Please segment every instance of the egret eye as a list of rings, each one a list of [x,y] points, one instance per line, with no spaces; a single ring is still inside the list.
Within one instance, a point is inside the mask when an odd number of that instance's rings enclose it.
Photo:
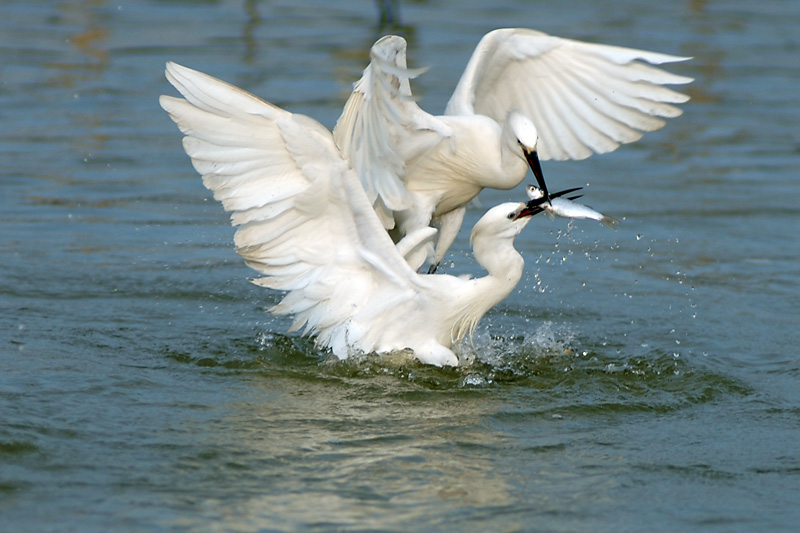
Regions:
[[[517,213],[516,212],[512,212],[508,214],[507,217],[510,220],[514,220],[517,215]]]

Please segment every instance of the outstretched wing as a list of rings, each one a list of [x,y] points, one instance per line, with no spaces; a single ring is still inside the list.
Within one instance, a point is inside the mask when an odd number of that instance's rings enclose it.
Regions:
[[[368,197],[385,227],[390,230],[394,225],[392,212],[410,208],[412,200],[403,183],[406,161],[448,135],[447,128],[442,121],[420,109],[412,98],[409,81],[425,69],[408,69],[406,65],[406,42],[402,37],[390,35],[382,38],[375,43],[370,52],[370,62],[354,88],[334,129],[333,136],[342,153],[347,157],[361,180]]]
[[[160,102],[185,135],[183,145],[204,183],[230,213],[232,224],[239,226],[234,239],[236,250],[250,267],[264,275],[254,283],[289,292],[272,312],[295,315],[292,331],[305,326],[306,332],[317,333],[321,344],[333,347],[337,355],[352,346],[371,352],[372,346],[362,346],[347,328],[348,320],[359,312],[376,286],[391,286],[396,297],[414,297],[421,279],[405,262],[377,218],[355,174],[336,147],[329,131],[311,118],[287,112],[229,84],[174,63],[167,64],[166,76],[186,100],[162,95]]]
[[[692,78],[675,75],[648,65],[682,61],[688,58],[613,46],[587,43],[552,36],[529,29],[499,29],[485,35],[475,50],[447,107],[446,114],[481,114],[489,116],[502,123],[511,109],[517,109],[532,119],[539,133],[539,157],[543,159],[584,159],[592,154],[612,151],[622,144],[638,140],[643,132],[656,130],[665,124],[659,117],[674,117],[681,114],[681,110],[671,104],[682,103],[688,100],[687,96],[667,88],[662,85],[690,83]]]

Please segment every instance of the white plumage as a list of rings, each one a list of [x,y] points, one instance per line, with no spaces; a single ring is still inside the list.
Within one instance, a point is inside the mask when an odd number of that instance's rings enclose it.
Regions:
[[[196,71],[169,62],[166,76],[185,99],[162,96],[160,102],[185,135],[183,145],[204,183],[231,214],[232,224],[239,226],[234,239],[236,250],[250,266],[264,276],[253,281],[267,288],[286,291],[284,299],[270,311],[295,317],[292,330],[303,328],[305,333],[316,335],[317,342],[342,359],[355,352],[391,352],[410,349],[420,361],[436,365],[455,365],[459,362],[450,346],[471,332],[484,313],[505,298],[517,284],[523,271],[523,259],[513,248],[513,238],[524,228],[534,211],[523,203],[506,203],[489,210],[473,228],[472,241],[476,259],[488,272],[488,276],[472,280],[446,275],[420,275],[416,271],[422,259],[419,252],[436,232],[428,226],[411,233],[395,245],[387,234],[349,161],[342,155],[329,130],[308,117],[287,112],[233,86]]]
[[[464,206],[484,188],[510,189],[522,182],[530,163],[541,187],[545,187],[537,159],[581,159],[616,149],[621,144],[638,140],[643,132],[656,130],[665,124],[661,117],[675,117],[682,112],[672,104],[683,103],[689,98],[662,85],[687,83],[693,80],[650,66],[689,59],[670,55],[559,38],[529,29],[499,29],[486,34],[477,46],[442,116],[434,116],[422,110],[412,99],[409,81],[421,71],[406,69],[406,41],[398,36],[386,36],[375,43],[370,54],[370,63],[357,83],[333,132],[336,142],[355,168],[383,224],[396,239],[434,222],[441,229],[431,261],[438,263],[455,238],[463,220]]]

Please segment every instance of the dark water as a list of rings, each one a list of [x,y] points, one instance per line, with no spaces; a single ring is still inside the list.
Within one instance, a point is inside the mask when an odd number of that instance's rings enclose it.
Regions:
[[[581,162],[544,164],[553,188],[589,184],[586,201],[624,221],[616,233],[598,226],[537,218],[516,242],[528,265],[519,290],[483,320],[473,344],[460,349],[476,361],[466,368],[442,370],[399,361],[333,361],[306,339],[283,335],[288,324],[264,313],[278,296],[247,283],[251,274],[234,253],[227,218],[203,188],[181,149],[178,131],[157,105],[158,94],[172,91],[162,77],[164,61],[175,60],[240,85],[290,110],[311,115],[331,127],[367,59],[368,46],[382,34],[374,1],[37,1],[5,3],[0,21],[0,250],[0,520],[7,531],[203,530],[718,531],[789,531],[800,521],[799,180],[800,168],[800,3],[787,1],[642,3],[638,2],[402,2],[400,32],[410,40],[410,64],[433,67],[413,85],[426,110],[441,111],[478,38],[494,27],[527,26],[559,35],[696,57],[671,69],[696,78],[684,115],[636,144]],[[450,272],[475,272],[465,231],[450,254]],[[522,190],[485,193],[468,214],[469,227],[487,206],[524,195]]]

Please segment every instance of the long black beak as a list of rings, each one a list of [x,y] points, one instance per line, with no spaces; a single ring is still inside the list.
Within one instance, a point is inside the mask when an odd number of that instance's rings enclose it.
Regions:
[[[548,190],[543,174],[537,150],[529,151],[523,147],[523,152],[528,163],[536,179],[540,189],[542,190],[544,202],[549,203],[551,197]]]
[[[548,196],[546,194],[539,198],[533,199],[528,202],[525,207],[520,213],[517,218],[525,216],[532,216],[544,211],[546,209],[542,205],[546,203],[550,203],[550,198],[557,198],[582,189],[582,187],[577,187],[560,191]],[[574,196],[568,197],[569,200],[573,200],[578,198],[583,195],[578,195]]]

